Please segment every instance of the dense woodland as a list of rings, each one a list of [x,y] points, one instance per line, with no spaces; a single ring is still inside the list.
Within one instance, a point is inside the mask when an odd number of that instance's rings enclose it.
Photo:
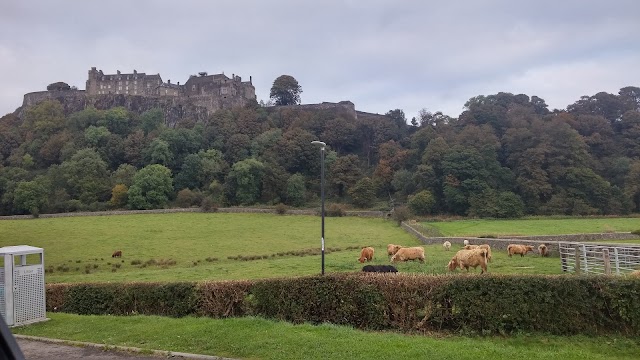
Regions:
[[[390,110],[385,118],[360,118],[330,110],[306,111],[288,107],[265,107],[255,103],[243,108],[216,111],[206,122],[183,121],[174,128],[166,127],[162,109],[155,109],[138,114],[121,107],[102,110],[90,108],[67,115],[59,101],[46,101],[17,113],[0,117],[0,215],[115,209],[147,209],[180,206],[244,206],[284,204],[295,207],[319,206],[320,187],[320,147],[310,143],[315,140],[326,141],[326,195],[329,202],[361,208],[389,209],[404,203],[417,215],[450,214],[484,217],[517,217],[528,214],[624,214],[640,211],[640,87],[624,87],[616,95],[603,92],[583,97],[563,110],[550,111],[542,98],[506,93],[471,98],[458,118],[425,111],[408,122],[402,110]]]

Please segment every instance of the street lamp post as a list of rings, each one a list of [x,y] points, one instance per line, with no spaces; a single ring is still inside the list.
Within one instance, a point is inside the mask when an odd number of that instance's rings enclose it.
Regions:
[[[324,228],[325,221],[324,219],[325,215],[325,211],[324,178],[324,163],[325,151],[326,143],[319,141],[312,141],[311,144],[317,144],[321,146],[320,150],[321,158],[321,220],[321,275],[324,275],[325,271],[325,245]]]

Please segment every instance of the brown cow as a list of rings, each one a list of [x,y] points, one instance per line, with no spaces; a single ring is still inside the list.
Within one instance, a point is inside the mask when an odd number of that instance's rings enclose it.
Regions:
[[[366,261],[370,261],[373,259],[374,253],[374,248],[372,247],[363,247],[361,251],[361,255],[359,259],[360,264],[361,263],[363,263]]]
[[[115,251],[112,255],[112,258],[121,257],[122,257],[122,251],[120,250]]]
[[[511,255],[517,255],[519,254],[522,258],[528,251],[534,252],[534,247],[529,245],[509,244],[507,248],[509,258],[513,256]]]
[[[403,247],[401,245],[389,244],[387,246],[387,252],[389,256],[391,256],[395,255],[398,250]]]
[[[390,261],[393,262],[399,261],[418,260],[424,264],[425,259],[424,250],[422,247],[409,247],[407,248],[402,248],[397,251],[392,257]]]
[[[547,246],[544,244],[540,244],[538,247],[539,252],[542,257],[546,257],[549,254]]]
[[[447,267],[449,271],[454,271],[458,266],[462,271],[463,267],[468,273],[469,267],[477,268],[477,266],[481,266],[481,274],[487,272],[487,265],[488,253],[487,249],[483,248],[475,248],[477,249],[465,250],[459,250],[453,257],[448,264]]]

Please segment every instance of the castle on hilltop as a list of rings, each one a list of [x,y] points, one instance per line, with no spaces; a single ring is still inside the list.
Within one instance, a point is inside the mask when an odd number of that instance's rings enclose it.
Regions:
[[[97,95],[117,94],[152,97],[167,97],[188,98],[198,105],[203,106],[212,111],[239,106],[243,106],[250,100],[256,100],[255,88],[250,77],[248,81],[243,82],[241,77],[234,74],[230,78],[224,74],[209,75],[205,72],[201,72],[197,75],[191,75],[183,85],[178,82],[172,85],[171,80],[163,82],[160,74],[154,74],[138,73],[135,69],[132,73],[124,74],[118,70],[116,74],[107,74],[93,66],[88,72],[88,79],[86,83],[86,95],[92,96]]]
[[[257,101],[251,75],[248,81],[243,82],[241,77],[234,74],[230,77],[223,74],[208,75],[205,71],[190,76],[184,84],[163,81],[160,74],[152,74],[140,73],[135,70],[131,73],[122,73],[118,70],[115,74],[107,74],[93,66],[88,72],[88,78],[86,82],[86,90],[80,90],[62,82],[51,84],[46,91],[31,92],[24,95],[23,105],[15,111],[20,115],[26,108],[48,100],[56,100],[63,104],[66,112],[80,111],[90,106],[103,110],[117,106],[121,106],[139,113],[154,108],[163,108],[167,123],[173,125],[182,120],[204,121],[208,115],[218,110],[245,106],[251,101]],[[323,111],[327,110],[341,112],[356,119],[382,119],[386,116],[357,111],[352,101],[341,101],[336,103],[324,102],[317,104],[274,106],[273,109],[301,111]]]

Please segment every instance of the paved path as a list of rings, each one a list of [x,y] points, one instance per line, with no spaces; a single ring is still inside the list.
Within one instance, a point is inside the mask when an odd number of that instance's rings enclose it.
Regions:
[[[36,338],[32,338],[21,336],[17,336],[17,341],[24,355],[26,360],[52,360],[65,359],[74,360],[78,359],[101,360],[138,360],[153,359],[157,360],[162,358],[179,359],[223,360],[231,360],[231,359],[213,356],[181,353],[169,353],[165,351],[155,351],[154,354],[148,355],[137,354],[136,348],[105,349],[105,345],[76,342],[67,342],[60,340]]]

